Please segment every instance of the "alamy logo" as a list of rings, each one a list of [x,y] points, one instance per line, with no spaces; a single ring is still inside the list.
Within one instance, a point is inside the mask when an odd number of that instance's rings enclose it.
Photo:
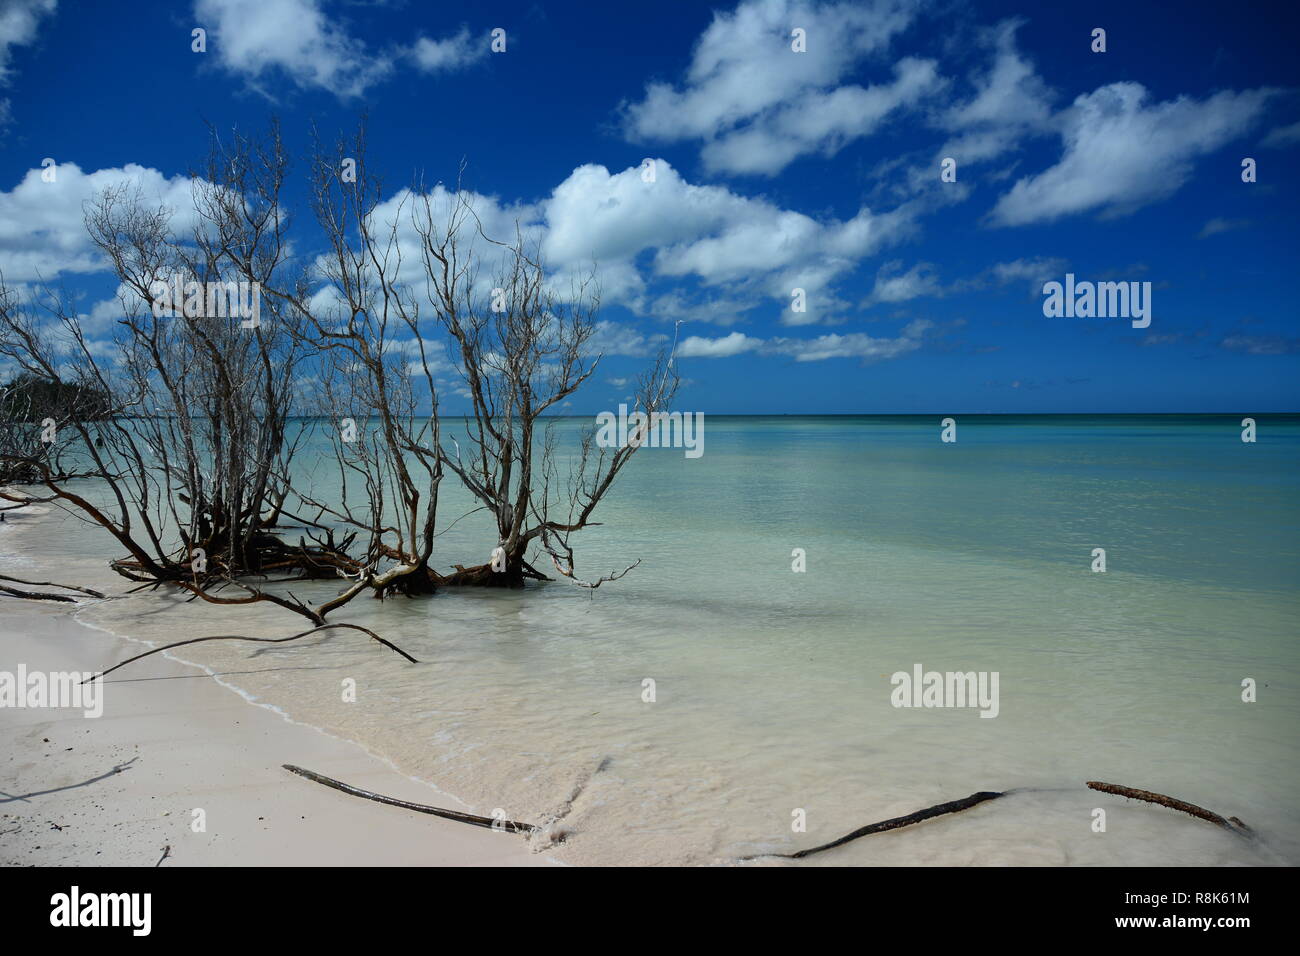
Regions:
[[[154,316],[158,318],[169,317],[203,318],[228,317],[240,318],[242,328],[256,328],[260,326],[261,283],[242,281],[217,282],[184,281],[181,275],[173,275],[170,280],[157,280],[151,283],[149,291]]]
[[[51,897],[50,924],[55,927],[131,927],[135,936],[148,936],[151,930],[151,893],[81,893],[78,886],[73,885],[69,893],[58,893]]]
[[[1151,324],[1152,286],[1151,281],[1110,282],[1075,281],[1074,273],[1067,273],[1065,283],[1050,281],[1044,284],[1042,291],[1045,298],[1042,309],[1045,317],[1070,317],[1129,318],[1133,328],[1146,328]]]
[[[86,718],[98,718],[103,714],[102,676],[91,672],[28,672],[25,665],[20,664],[16,672],[0,671],[0,708],[59,708],[82,709]]]
[[[996,718],[999,712],[999,672],[923,672],[922,664],[916,663],[911,673],[900,671],[893,674],[890,680],[895,689],[891,692],[891,704],[896,708],[950,708],[979,707],[981,718]]]
[[[647,414],[638,410],[629,414],[625,404],[619,404],[617,415],[607,411],[596,415],[596,423],[599,427],[595,442],[600,448],[623,447],[662,447],[685,448],[685,458],[700,458],[704,452],[704,413],[658,412]]]

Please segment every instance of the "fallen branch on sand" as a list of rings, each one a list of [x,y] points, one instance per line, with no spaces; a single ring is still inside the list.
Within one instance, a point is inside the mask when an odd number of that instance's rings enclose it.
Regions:
[[[1231,831],[1249,834],[1253,831],[1237,817],[1225,818],[1207,809],[1159,793],[1096,781],[1088,781],[1087,785],[1090,789],[1157,804],[1172,809],[1178,810],[1220,826]]]
[[[789,854],[773,853],[752,855],[740,858],[745,861],[767,857],[798,859],[837,847],[862,837],[905,827],[944,815],[965,810],[984,802],[1031,789],[1026,788],[1001,792],[982,791],[961,799],[940,804],[909,814],[865,826],[831,842]],[[1225,818],[1201,807],[1159,793],[1089,780],[1086,785],[1091,789],[1154,803],[1187,813],[1240,834],[1250,835],[1252,830],[1236,817]]]
[[[82,587],[44,581],[29,581],[5,575],[0,575],[0,581],[4,581],[36,587],[52,587],[64,590],[78,592],[96,598],[103,599],[105,595],[97,591]],[[77,598],[67,595],[27,591],[0,584],[0,592],[25,599],[38,600],[49,600],[67,602],[75,602]]]
[[[46,600],[75,603],[77,598],[67,595],[33,592],[25,591],[0,584],[0,593],[7,594],[21,599],[32,600]]]
[[[764,856],[798,859],[839,846],[864,836],[905,827],[939,816],[964,810],[983,802],[1005,796],[1004,792],[985,792],[976,793],[964,798],[937,805],[903,816],[894,818],[865,826],[829,843],[788,854],[761,854],[741,858],[745,860],[754,859]]]
[[[531,824],[469,814],[411,802],[367,791],[296,766],[287,764],[282,767],[290,772],[345,793],[382,803],[472,825],[516,833],[529,834],[540,829]]]
[[[348,623],[328,623],[284,638],[261,638],[238,635],[219,635],[190,639],[173,643],[152,649],[121,662],[95,676],[102,677],[133,662],[157,653],[183,646],[210,641],[223,640],[236,640],[260,643],[282,643],[294,640],[329,629],[340,628],[356,630],[366,634],[373,639],[399,654],[411,663],[419,663],[416,659],[397,646],[379,636],[374,632],[362,626]]]

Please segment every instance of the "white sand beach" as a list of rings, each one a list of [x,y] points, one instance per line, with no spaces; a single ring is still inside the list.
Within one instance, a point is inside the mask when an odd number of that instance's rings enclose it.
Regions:
[[[466,810],[454,798],[405,776],[358,746],[288,720],[269,708],[254,705],[198,668],[157,655],[105,679],[114,704],[95,720],[73,710],[0,708],[0,865],[153,866],[167,853],[163,866],[287,865],[547,865],[521,837],[435,818],[353,797],[291,775],[280,766],[290,762],[372,791],[435,806]],[[0,618],[0,669],[12,669],[20,660],[32,671],[99,671],[141,649],[139,645],[78,624],[67,605],[5,600]],[[206,832],[192,831],[193,810],[205,810]]]

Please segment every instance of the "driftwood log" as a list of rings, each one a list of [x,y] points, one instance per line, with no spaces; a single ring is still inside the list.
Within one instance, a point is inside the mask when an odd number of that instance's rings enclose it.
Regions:
[[[540,828],[531,824],[476,815],[411,802],[361,789],[326,776],[292,765],[282,765],[285,770],[328,787],[369,800],[476,826],[524,834],[532,833]]]
[[[1238,817],[1225,818],[1214,812],[1178,799],[1154,792],[1096,781],[1088,781],[1087,785],[1090,789],[1152,803],[1183,812],[1215,824],[1229,830],[1248,834],[1252,832]]]
[[[789,854],[773,853],[745,856],[741,860],[751,860],[766,857],[797,859],[837,847],[865,836],[897,829],[919,823],[940,816],[968,809],[981,803],[1026,790],[1012,790],[1002,792],[982,791],[961,799],[940,804],[909,814],[865,826],[831,842]],[[1250,828],[1236,817],[1225,818],[1204,808],[1159,793],[1089,780],[1086,785],[1091,789],[1153,803],[1181,811],[1239,834],[1252,835]]]
[[[66,585],[55,582],[31,581],[0,574],[0,581],[8,582],[37,587],[52,587],[64,590],[78,592],[96,598],[103,599],[105,595],[95,590],[71,585]],[[63,602],[75,602],[79,600],[73,596],[46,592],[32,592],[0,584],[0,592],[24,599],[35,600],[49,600]]]
[[[741,858],[747,860],[769,856],[792,859],[798,859],[837,847],[862,837],[905,827],[943,815],[964,810],[983,802],[1006,796],[1004,792],[983,791],[975,793],[967,797],[926,808],[916,812],[865,826],[828,843],[788,854],[760,854]]]

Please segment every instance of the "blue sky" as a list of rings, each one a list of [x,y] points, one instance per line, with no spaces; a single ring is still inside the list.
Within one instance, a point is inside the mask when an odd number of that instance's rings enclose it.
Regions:
[[[84,236],[80,208],[93,191],[126,176],[177,208],[186,204],[186,174],[206,152],[206,124],[255,132],[279,115],[302,174],[313,121],[329,139],[369,113],[371,162],[394,195],[414,179],[454,181],[461,161],[486,221],[502,231],[518,220],[533,228],[558,275],[596,260],[603,292],[600,371],[566,411],[584,414],[615,407],[652,352],[679,335],[680,408],[709,413],[1232,412],[1299,411],[1300,343],[1294,294],[1300,154],[1300,85],[1293,47],[1298,15],[1292,3],[1158,3],[757,2],[709,4],[327,2],[323,0],[229,0],[121,5],[44,0],[0,0],[0,269],[12,285],[60,284],[76,295],[95,334],[109,334],[115,282]],[[1041,285],[1069,272],[1080,280],[1151,282],[1152,324],[1143,330],[1124,318],[1045,318]],[[319,253],[299,181],[287,193],[299,212],[301,254]],[[1242,158],[1257,160],[1257,182],[1242,182]],[[956,182],[941,182],[942,158],[956,159]],[[191,51],[193,28],[206,29],[206,52]],[[55,183],[40,179],[46,156],[58,163]],[[793,289],[804,289],[807,311],[791,311]],[[792,51],[792,29],[805,30],[806,52]],[[1106,52],[1091,51],[1096,27],[1106,30]],[[495,28],[505,30],[505,52],[489,49]]]

